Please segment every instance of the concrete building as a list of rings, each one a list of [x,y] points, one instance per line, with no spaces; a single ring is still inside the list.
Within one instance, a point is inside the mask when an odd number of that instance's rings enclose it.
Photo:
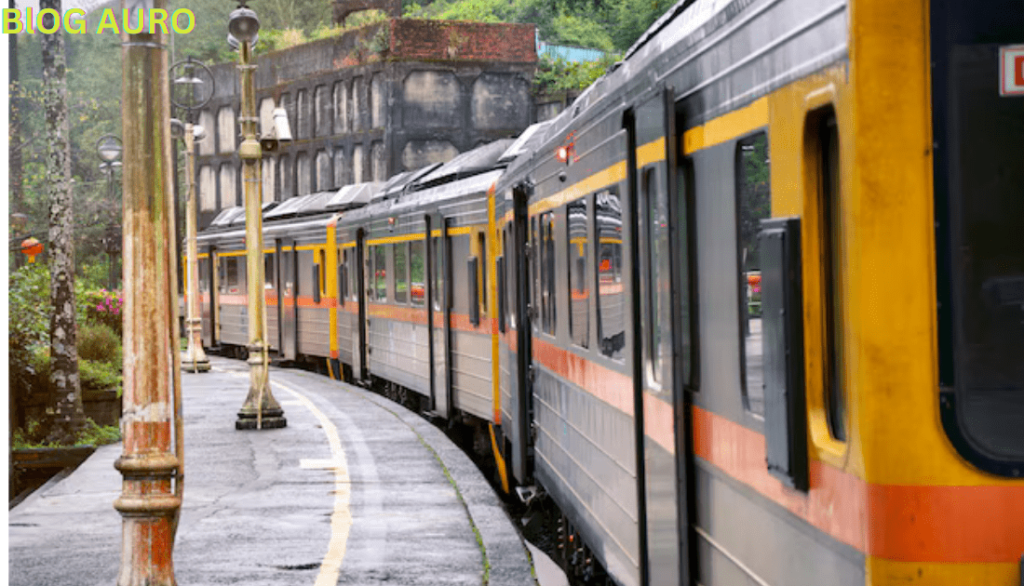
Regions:
[[[537,60],[534,25],[391,19],[330,38],[259,56],[256,74],[257,105],[263,129],[272,129],[272,111],[277,105],[286,109],[295,141],[274,153],[264,153],[262,172],[264,201],[281,200],[371,180],[381,181],[396,173],[451,159],[456,154],[494,140],[518,135],[536,118],[530,89]],[[241,204],[240,164],[236,153],[239,133],[238,72],[233,62],[212,67],[217,92],[199,117],[209,135],[199,144],[198,177],[200,227],[207,226],[220,210]]]

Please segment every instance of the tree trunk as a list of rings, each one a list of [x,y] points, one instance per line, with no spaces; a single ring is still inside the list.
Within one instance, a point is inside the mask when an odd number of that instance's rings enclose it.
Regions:
[[[46,440],[64,443],[72,442],[76,434],[84,425],[85,421],[79,380],[75,317],[73,220],[69,126],[67,115],[66,62],[63,32],[59,29],[54,34],[42,34],[43,85],[47,140],[46,183],[49,200],[49,229],[52,315],[50,325],[51,389],[52,397],[50,419],[51,429]],[[40,11],[50,7],[61,15],[61,0],[40,0]],[[48,14],[45,18],[47,29],[53,26],[53,16]]]
[[[10,213],[26,213],[23,197],[22,147],[20,121],[22,103],[18,61],[18,35],[12,34],[9,36],[9,94],[10,98],[9,109],[9,172]],[[15,267],[22,267],[24,256],[19,250],[13,253]],[[9,8],[16,8],[15,0],[9,0]],[[21,239],[18,239],[15,244],[20,245]]]

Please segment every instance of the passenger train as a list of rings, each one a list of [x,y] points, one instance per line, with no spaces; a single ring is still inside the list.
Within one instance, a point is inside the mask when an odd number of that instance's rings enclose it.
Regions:
[[[548,495],[564,516],[559,537],[570,570],[593,561],[621,585],[1020,585],[1024,531],[1024,98],[1015,95],[1014,46],[1024,45],[1024,9],[1018,0],[682,0],[655,23],[616,65],[556,118],[443,163],[397,175],[384,184],[360,184],[266,206],[264,232],[269,343],[278,360],[319,363],[332,377],[377,386],[440,419],[469,425],[492,454],[505,491]],[[210,347],[239,352],[247,345],[243,214],[228,209],[199,237],[204,341]]]

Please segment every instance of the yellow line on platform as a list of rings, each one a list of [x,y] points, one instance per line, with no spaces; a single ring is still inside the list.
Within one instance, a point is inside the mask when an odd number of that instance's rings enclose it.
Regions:
[[[271,383],[290,393],[309,410],[318,420],[327,438],[331,450],[335,480],[335,502],[331,520],[331,536],[327,551],[321,564],[315,586],[335,586],[338,582],[341,567],[346,551],[347,541],[353,521],[349,507],[351,489],[346,457],[335,426],[310,400],[293,388],[277,381]]]

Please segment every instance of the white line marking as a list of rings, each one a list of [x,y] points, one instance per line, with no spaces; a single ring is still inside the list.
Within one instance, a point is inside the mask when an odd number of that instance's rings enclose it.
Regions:
[[[314,586],[336,586],[340,573],[341,566],[346,552],[347,541],[353,521],[349,507],[351,490],[346,458],[335,425],[307,398],[287,385],[274,380],[272,384],[281,388],[296,397],[319,421],[329,443],[333,459],[316,461],[335,471],[335,502],[331,520],[331,538]]]
[[[331,518],[331,536],[326,553],[321,564],[315,586],[336,586],[339,578],[341,566],[346,552],[347,541],[353,521],[349,507],[351,490],[346,457],[335,426],[310,400],[293,388],[275,380],[271,384],[291,394],[296,399],[295,403],[299,403],[306,407],[318,420],[326,436],[332,453],[332,458],[328,460],[314,459],[300,459],[300,467],[307,468],[303,463],[317,464],[317,468],[333,469],[335,476],[335,503]],[[240,373],[230,373],[236,376],[247,376]]]

